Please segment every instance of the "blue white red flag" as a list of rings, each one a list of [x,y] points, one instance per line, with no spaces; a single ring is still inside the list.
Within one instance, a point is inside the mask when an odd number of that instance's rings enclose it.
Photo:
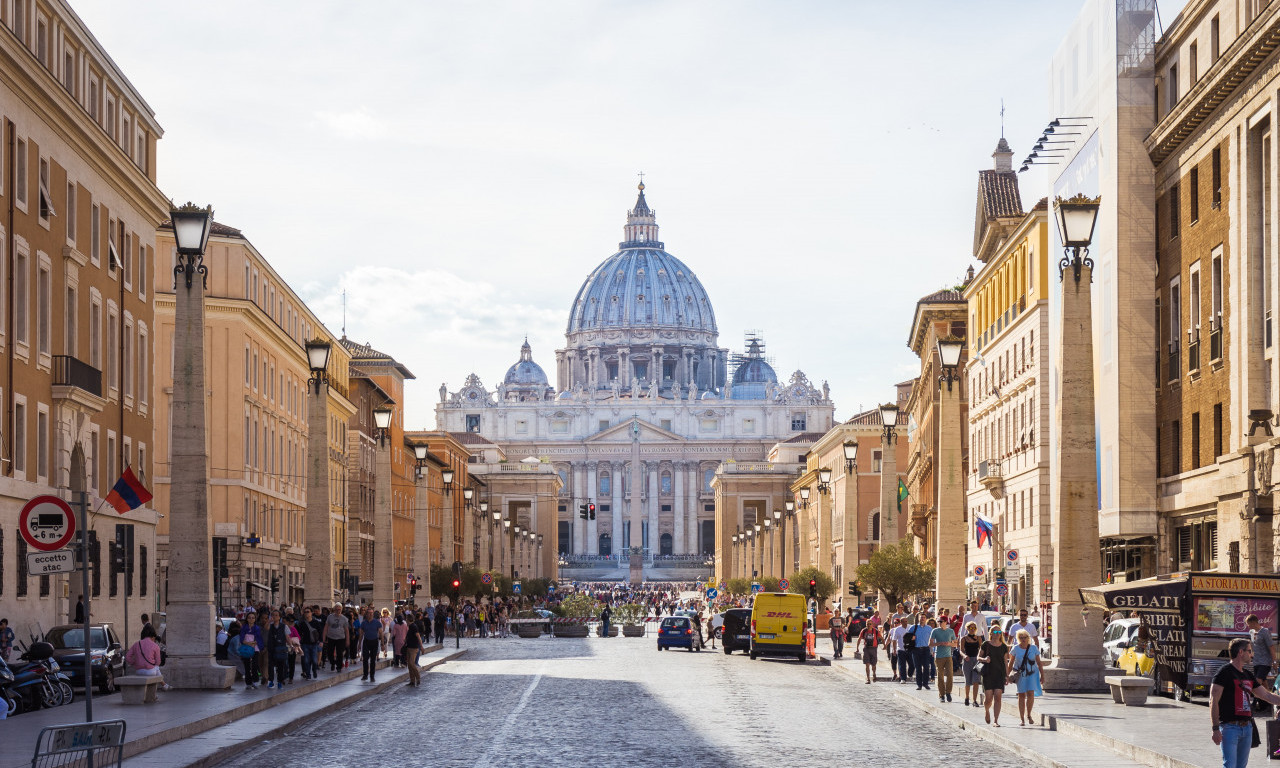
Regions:
[[[981,549],[984,545],[989,544],[993,536],[994,524],[975,516],[975,531],[977,548]]]

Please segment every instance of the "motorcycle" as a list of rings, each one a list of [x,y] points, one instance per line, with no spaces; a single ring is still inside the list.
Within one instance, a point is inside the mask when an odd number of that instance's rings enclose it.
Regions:
[[[22,712],[21,696],[12,692],[11,689],[15,676],[4,660],[0,657],[0,706],[4,706],[6,711],[6,717],[12,717]]]
[[[22,710],[36,710],[43,707],[50,708],[71,702],[73,693],[67,676],[59,671],[57,662],[52,659],[54,647],[44,642],[37,642],[32,644],[19,659],[26,663],[10,666],[14,681],[10,689],[12,693],[21,697]]]

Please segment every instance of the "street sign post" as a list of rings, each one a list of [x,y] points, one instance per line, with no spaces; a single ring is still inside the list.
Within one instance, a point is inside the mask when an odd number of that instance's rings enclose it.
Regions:
[[[487,585],[492,583],[492,575],[488,572],[483,572],[481,578],[482,583]]]
[[[706,598],[709,600],[713,600],[717,597],[718,593],[716,588],[713,587],[706,590]]]
[[[521,594],[521,586],[520,582],[514,582],[512,586],[512,590],[514,594]]]
[[[762,588],[760,582],[752,582],[751,587],[751,592],[756,593],[760,592]]]
[[[33,498],[24,506],[20,514],[19,528],[22,536],[31,547],[44,552],[49,552],[60,549],[70,543],[75,534],[76,528],[75,516],[67,502],[58,497],[49,495],[41,495]]]
[[[1006,557],[1009,563],[1012,564],[1018,560],[1019,554],[1016,549],[1010,549],[1007,553]]]
[[[789,580],[785,578],[781,578],[778,583],[779,589],[782,591],[787,591],[789,588]]]
[[[1003,583],[998,583],[995,588],[996,594],[1002,597],[1008,595],[1008,588],[1007,584]]]
[[[45,575],[55,573],[71,573],[78,569],[73,549],[62,549],[51,552],[27,552],[27,571],[29,575]]]
[[[973,569],[974,577],[981,577],[985,575],[986,571],[985,567],[981,565],[976,565]]]

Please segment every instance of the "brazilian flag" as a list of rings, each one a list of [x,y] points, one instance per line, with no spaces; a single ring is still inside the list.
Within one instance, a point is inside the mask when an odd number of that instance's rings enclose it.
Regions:
[[[897,510],[900,515],[901,513],[902,502],[907,499],[908,495],[907,487],[901,478],[899,480],[897,494]]]

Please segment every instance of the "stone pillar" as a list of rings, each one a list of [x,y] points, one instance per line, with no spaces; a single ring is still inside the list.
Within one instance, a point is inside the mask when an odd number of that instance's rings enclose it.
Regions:
[[[441,545],[443,565],[450,568],[453,562],[458,560],[455,545],[455,522],[451,497],[443,495],[442,490],[441,531]],[[437,475],[438,480],[442,483],[442,479]]]
[[[962,385],[957,381],[951,384],[941,383],[938,392],[940,404],[938,414],[938,457],[936,465],[938,484],[936,544],[937,548],[936,589],[938,606],[951,607],[964,602],[967,595],[965,581],[967,573],[965,546],[967,540],[964,516],[965,503],[962,470],[962,438],[961,409]]]
[[[832,491],[829,487],[826,493],[816,493],[810,498],[816,502],[818,539],[817,566],[834,578],[835,574],[829,572],[832,563],[833,519]]]
[[[622,464],[618,462],[610,462],[611,491],[611,515],[612,525],[611,542],[612,552],[615,557],[621,554],[623,521],[623,487]]]
[[[1077,281],[1068,267],[1060,275],[1062,294],[1062,327],[1057,369],[1061,378],[1053,408],[1054,424],[1058,440],[1058,454],[1051,463],[1051,536],[1054,558],[1053,595],[1057,600],[1053,608],[1053,663],[1044,671],[1044,689],[1056,691],[1097,690],[1102,688],[1100,613],[1095,610],[1091,627],[1084,624],[1079,588],[1098,586],[1101,573],[1097,497],[1095,415],[1091,301],[1092,265],[1086,262]]]
[[[630,352],[629,348],[623,347],[618,349],[618,355],[619,359],[618,368],[618,382],[621,389],[630,389],[632,376],[630,358]]]
[[[305,595],[308,603],[330,605],[334,600],[333,567],[333,543],[331,533],[329,459],[328,440],[329,435],[327,406],[329,385],[325,382],[313,387],[308,385],[307,408],[308,427],[307,448],[307,483],[305,535],[306,557]]]
[[[648,536],[647,546],[654,555],[660,551],[659,542],[659,518],[658,514],[660,494],[659,489],[658,464],[656,462],[649,465],[647,474],[648,484],[647,497],[645,501]]]
[[[637,548],[642,545],[643,495],[643,484],[642,465],[640,457],[640,447],[638,428],[633,433],[632,451],[630,473],[630,499],[628,511],[628,524],[630,531],[630,545]],[[637,427],[639,422],[633,422]]]
[[[206,435],[204,348],[204,287],[201,274],[196,274],[188,287],[180,276],[175,281],[174,376],[172,407],[171,487],[167,613],[172,618],[167,645],[166,682],[174,687],[190,689],[227,689],[234,681],[235,669],[218,665],[214,660],[214,599],[212,579],[212,528],[209,510],[208,455]]]
[[[569,374],[570,367],[567,363],[565,350],[556,350],[555,354],[557,373],[557,391],[564,391],[568,389],[572,386]]]
[[[896,443],[897,437],[895,433],[892,437],[881,437],[882,454],[880,483],[881,489],[879,510],[880,516],[880,524],[878,549],[897,544],[899,540],[896,510],[897,498]],[[877,606],[884,616],[890,614],[894,607],[889,604],[882,592],[878,599]]]
[[[574,462],[567,477],[570,484],[569,500],[570,524],[572,535],[570,551],[576,554],[584,554],[588,551],[586,545],[587,531],[587,522],[582,519],[579,509],[580,505],[589,503],[590,495],[586,490],[585,476],[586,472],[584,465]]]
[[[686,466],[677,462],[672,468],[673,494],[673,552],[679,554],[690,554],[694,549],[688,542],[686,535],[686,514],[687,500],[684,495]]]
[[[394,559],[391,496],[392,489],[391,450],[388,440],[384,437],[378,444],[376,465],[374,529],[374,580],[372,602],[376,608],[394,608]]]
[[[843,477],[840,502],[843,506],[843,528],[844,546],[842,563],[845,583],[856,579],[856,571],[859,564],[861,524],[859,517],[857,467],[850,471],[846,471]],[[842,594],[847,593],[847,583],[837,585],[841,590]]]
[[[598,525],[600,510],[600,503],[604,499],[597,498],[599,490],[596,465],[593,460],[586,466],[586,491],[589,503],[596,503],[596,519],[591,519],[587,521],[585,548],[580,550],[590,555],[599,555],[598,545],[599,541]]]
[[[431,594],[430,589],[430,553],[429,515],[427,497],[427,471],[424,466],[421,477],[416,477],[414,511],[414,538],[413,561],[411,571],[417,578],[422,591],[429,598]]]
[[[699,519],[702,512],[701,495],[702,481],[700,465],[696,462],[692,462],[687,466],[688,480],[686,491],[688,500],[688,511],[686,515],[688,548],[693,552],[699,552],[700,541],[699,534]],[[715,535],[719,537],[721,533],[717,531]]]

